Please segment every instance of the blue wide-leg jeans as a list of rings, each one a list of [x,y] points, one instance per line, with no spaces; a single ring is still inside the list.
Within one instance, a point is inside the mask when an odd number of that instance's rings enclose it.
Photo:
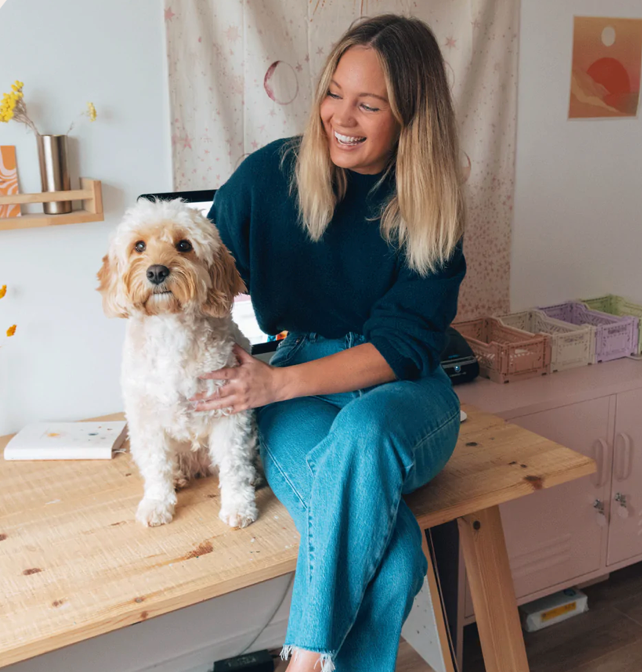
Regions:
[[[396,381],[349,393],[298,398],[265,406],[258,411],[261,454],[268,482],[295,522],[301,537],[284,656],[300,648],[321,654],[322,669],[343,672],[394,672],[401,629],[427,571],[419,525],[401,497],[427,483],[443,468],[453,452],[459,432],[459,401],[441,366],[431,375],[415,381]],[[314,360],[365,342],[363,337],[352,333],[341,339],[326,339],[315,334],[290,334],[279,346],[271,365],[288,366]]]

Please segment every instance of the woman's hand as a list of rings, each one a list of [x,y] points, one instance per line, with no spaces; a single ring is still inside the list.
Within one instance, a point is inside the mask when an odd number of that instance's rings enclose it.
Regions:
[[[236,344],[232,349],[239,362],[239,366],[225,368],[202,375],[200,379],[224,380],[223,385],[219,386],[212,396],[206,396],[210,393],[196,394],[190,401],[195,402],[194,409],[199,412],[229,408],[234,413],[263,406],[283,399],[280,395],[282,391],[281,376],[282,370],[276,367],[272,367],[248,354],[243,348]]]

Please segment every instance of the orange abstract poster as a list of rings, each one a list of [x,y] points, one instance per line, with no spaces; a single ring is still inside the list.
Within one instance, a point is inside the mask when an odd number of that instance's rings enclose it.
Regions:
[[[18,193],[18,184],[16,158],[15,146],[0,146],[0,195],[14,195]],[[0,218],[5,217],[15,217],[20,216],[20,205],[0,205]]]
[[[628,19],[597,17],[575,17],[569,118],[624,117],[636,117],[639,99],[642,58],[642,19]]]

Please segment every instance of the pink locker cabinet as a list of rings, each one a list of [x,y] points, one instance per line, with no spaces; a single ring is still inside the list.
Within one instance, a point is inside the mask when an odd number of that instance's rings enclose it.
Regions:
[[[607,565],[614,565],[635,557],[642,555],[642,390],[638,389],[617,394],[616,418],[614,444],[613,471],[610,498],[610,507],[611,511],[609,531]]]
[[[532,496],[501,506],[501,513],[516,593],[518,598],[599,570],[608,536],[608,503],[610,490],[612,449],[609,439],[615,398],[610,396],[561,407],[513,419],[514,423],[595,459],[599,469],[594,476],[557,487],[536,492]]]

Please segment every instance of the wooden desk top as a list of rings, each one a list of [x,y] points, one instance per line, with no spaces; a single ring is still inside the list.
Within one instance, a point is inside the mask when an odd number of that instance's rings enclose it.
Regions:
[[[298,534],[289,515],[267,487],[258,493],[259,520],[244,530],[231,530],[218,519],[219,499],[216,479],[199,479],[179,493],[175,519],[170,525],[145,529],[133,520],[143,485],[129,454],[118,454],[111,461],[0,462],[0,667],[294,571],[298,547]],[[466,407],[470,418],[463,424],[457,449],[448,466],[430,485],[407,498],[424,528],[595,472],[595,465],[590,459],[493,416]],[[10,437],[0,438],[1,451]],[[119,414],[101,419],[121,419]]]

